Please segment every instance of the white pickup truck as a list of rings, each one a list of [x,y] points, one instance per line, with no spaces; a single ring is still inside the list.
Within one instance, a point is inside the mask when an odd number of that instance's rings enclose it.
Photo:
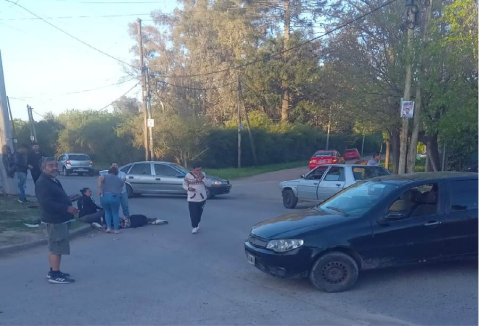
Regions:
[[[282,191],[283,203],[284,207],[290,209],[295,208],[298,202],[321,202],[327,199],[358,181],[391,174],[388,170],[379,166],[369,166],[349,164],[339,164],[335,165],[325,165],[319,166],[305,175],[302,175],[300,179],[281,182],[280,187]]]

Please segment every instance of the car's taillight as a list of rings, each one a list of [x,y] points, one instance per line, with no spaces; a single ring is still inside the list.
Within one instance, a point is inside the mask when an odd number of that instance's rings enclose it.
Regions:
[[[72,161],[68,160],[67,159],[66,164],[70,165],[72,163],[70,162]]]
[[[337,163],[337,159],[333,159],[332,161],[333,163]]]

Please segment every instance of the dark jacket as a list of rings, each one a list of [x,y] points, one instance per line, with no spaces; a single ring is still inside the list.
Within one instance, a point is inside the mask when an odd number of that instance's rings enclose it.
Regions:
[[[15,172],[18,172],[27,173],[28,169],[27,159],[27,155],[19,152],[15,152],[14,154]]]
[[[92,198],[85,195],[82,195],[80,199],[78,201],[79,217],[83,217],[83,216],[95,213],[102,208],[97,205],[93,200]]]
[[[42,173],[35,185],[35,193],[41,209],[41,218],[42,222],[56,224],[63,223],[72,219],[73,219],[73,214],[68,213],[68,207],[72,206],[72,202],[64,190],[60,182],[43,173]]]
[[[42,152],[36,153],[32,151],[32,152],[29,153],[28,158],[28,165],[34,166],[33,167],[32,171],[41,172],[41,160],[43,156]]]

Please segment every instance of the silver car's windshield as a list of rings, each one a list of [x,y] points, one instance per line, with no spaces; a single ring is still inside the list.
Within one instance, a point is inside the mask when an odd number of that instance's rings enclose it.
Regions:
[[[324,211],[334,213],[340,213],[347,216],[350,215],[362,215],[368,211],[392,191],[399,187],[394,183],[368,181],[356,183],[332,197],[315,208]]]

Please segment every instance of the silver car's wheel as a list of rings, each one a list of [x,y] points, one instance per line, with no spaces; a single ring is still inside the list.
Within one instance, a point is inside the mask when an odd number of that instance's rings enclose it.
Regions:
[[[132,198],[135,194],[134,195],[133,190],[131,186],[127,184],[126,187],[128,198]]]

